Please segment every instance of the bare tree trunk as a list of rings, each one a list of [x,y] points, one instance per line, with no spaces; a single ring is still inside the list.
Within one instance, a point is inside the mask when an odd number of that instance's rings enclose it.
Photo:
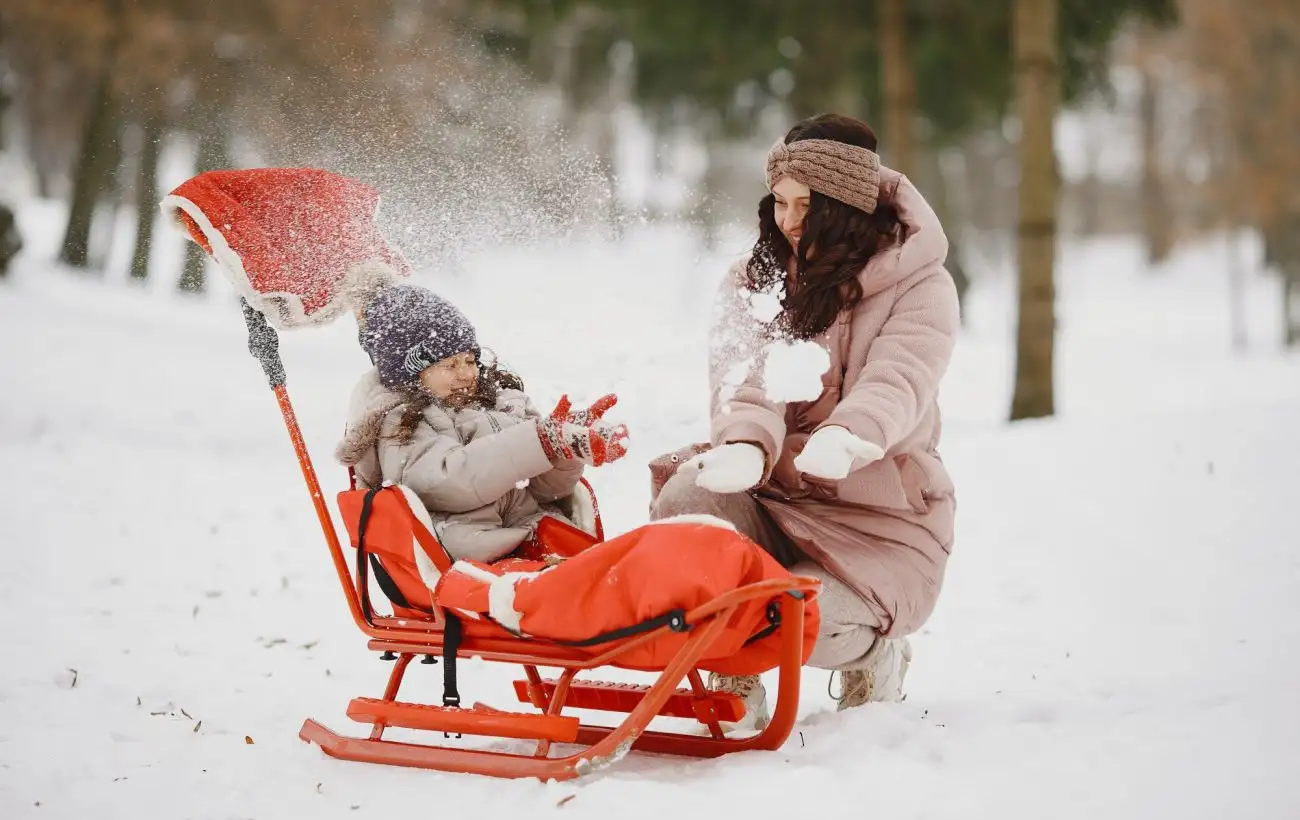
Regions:
[[[1289,347],[1300,345],[1300,271],[1283,270],[1283,289],[1282,293],[1283,305],[1284,339],[1284,346]]]
[[[1282,281],[1281,300],[1284,346],[1289,347],[1300,345],[1300,205],[1290,205],[1278,221],[1277,242],[1274,248],[1275,263]]]
[[[1142,152],[1141,212],[1148,265],[1155,265],[1167,259],[1173,247],[1173,231],[1161,164],[1158,80],[1150,66],[1144,61],[1141,71],[1141,90],[1139,100],[1139,118]]]
[[[634,55],[631,45],[621,42],[612,47],[607,57],[609,76],[599,103],[595,122],[597,153],[601,159],[609,200],[605,216],[608,229],[615,240],[621,238],[626,226],[626,216],[621,199],[617,165],[618,157],[618,136],[616,115],[620,106],[629,100],[634,76]]]
[[[1015,0],[1013,34],[1017,83],[1017,108],[1021,124],[1018,234],[1019,298],[1015,385],[1010,416],[1012,420],[1054,415],[1054,263],[1058,177],[1054,154],[1053,124],[1060,97],[1060,78],[1058,44],[1058,0]]]
[[[700,180],[698,193],[691,208],[690,218],[698,230],[701,243],[710,252],[718,250],[720,238],[720,226],[723,220],[721,212],[725,187],[723,183],[723,159],[726,149],[722,139],[719,135],[710,132],[703,135],[706,158],[706,165]]]
[[[68,218],[59,259],[70,266],[84,268],[88,266],[91,229],[97,202],[110,183],[113,171],[118,163],[120,151],[117,130],[117,114],[112,94],[111,64],[106,61],[95,89],[83,131],[80,154],[73,182]]]
[[[120,112],[116,103],[113,76],[117,62],[117,57],[124,33],[122,0],[107,0],[106,10],[112,29],[105,45],[95,89],[85,123],[76,174],[74,179],[67,224],[59,258],[62,262],[75,267],[86,268],[89,263],[89,243],[96,204],[105,189],[109,187],[120,159],[119,120]]]
[[[157,169],[166,119],[160,108],[154,108],[143,122],[137,180],[135,188],[136,210],[136,238],[130,270],[130,278],[142,281],[148,279],[152,233],[155,220],[158,214],[157,204],[158,200]]]
[[[45,99],[53,94],[47,87],[50,83],[48,67],[43,67],[28,76],[28,87],[25,92],[26,110],[21,118],[25,147],[35,179],[37,197],[50,200],[55,197],[54,179],[58,176],[59,164],[56,160],[57,151],[52,144],[56,141],[42,138],[39,124],[45,113]]]
[[[924,190],[928,201],[934,209],[946,231],[949,241],[949,249],[945,266],[952,277],[957,291],[963,325],[965,321],[966,295],[969,289],[970,281],[961,260],[960,245],[950,195],[950,186],[943,169],[941,159],[942,148],[932,138],[919,145],[920,161],[914,171],[913,182]]]
[[[885,138],[882,148],[891,167],[905,174],[915,173],[915,139],[913,130],[916,108],[915,77],[909,54],[906,18],[906,0],[881,0],[879,11],[881,67],[885,129]]]
[[[1108,134],[1099,133],[1100,129],[1096,128],[1091,121],[1095,115],[1095,109],[1090,105],[1085,111],[1085,120],[1083,124],[1083,150],[1086,167],[1085,175],[1078,185],[1079,221],[1078,232],[1084,238],[1096,237],[1102,230],[1103,192],[1103,182],[1101,174],[1101,157]]]
[[[227,167],[228,162],[226,156],[226,125],[214,123],[205,125],[201,134],[196,162],[196,173]],[[200,293],[205,290],[205,277],[207,254],[195,243],[186,241],[184,268],[177,288],[183,292]]]
[[[195,172],[200,173],[229,167],[230,163],[228,151],[231,134],[231,117],[230,106],[237,77],[237,64],[232,59],[219,59],[213,74],[213,84],[210,90],[210,104],[198,107],[196,119],[199,136]],[[183,292],[198,293],[204,291],[207,255],[196,243],[186,242],[183,272],[177,287]]]
[[[0,126],[3,125],[7,113],[14,101],[13,96],[3,84],[0,84]],[[6,151],[6,139],[7,135],[3,127],[0,127],[0,152]],[[0,30],[0,48],[3,48],[3,30]]]

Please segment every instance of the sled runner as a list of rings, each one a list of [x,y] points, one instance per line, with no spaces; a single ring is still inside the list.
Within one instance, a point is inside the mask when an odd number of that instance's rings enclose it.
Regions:
[[[818,580],[790,575],[748,539],[714,522],[694,520],[659,522],[605,541],[594,494],[585,481],[580,485],[589,503],[588,535],[560,532],[568,558],[557,566],[525,559],[484,566],[453,562],[432,533],[424,506],[401,485],[344,490],[337,502],[351,545],[345,547],[336,529],[290,401],[275,328],[320,325],[345,310],[343,288],[370,258],[394,259],[371,225],[377,198],[367,186],[320,170],[261,169],[204,173],[179,186],[162,203],[191,239],[204,246],[241,292],[250,353],[258,360],[276,398],[352,618],[381,660],[394,664],[381,698],[353,697],[346,716],[371,727],[367,737],[345,737],[313,719],[304,721],[299,736],[335,758],[512,778],[571,779],[613,763],[631,750],[700,757],[779,748],[792,730],[798,705],[800,672],[816,634]],[[744,704],[734,695],[706,690],[701,670],[746,674],[779,668],[778,696],[769,726],[748,738],[725,737],[720,724],[743,718]],[[522,705],[518,711],[462,701],[456,669],[466,657],[515,666],[521,672],[510,695]],[[418,655],[422,664],[441,665],[443,695],[438,704],[397,699],[409,666]],[[327,270],[288,248],[311,222],[321,221],[312,234],[314,246],[333,240],[346,246]],[[650,685],[613,684],[578,677],[603,667],[653,671],[658,675]],[[463,734],[533,744],[522,752],[466,748]],[[442,743],[397,742],[383,737],[389,727],[441,733]],[[685,718],[707,727],[707,733],[649,730],[655,717]],[[622,715],[613,726],[585,724],[573,709]],[[392,614],[377,612],[371,600],[371,576],[391,603]]]

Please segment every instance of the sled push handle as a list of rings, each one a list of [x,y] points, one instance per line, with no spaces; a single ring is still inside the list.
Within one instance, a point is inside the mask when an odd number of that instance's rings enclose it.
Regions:
[[[274,390],[285,385],[287,380],[285,370],[279,353],[278,334],[269,324],[263,314],[249,305],[246,299],[241,297],[240,301],[246,325],[248,329],[248,348],[251,355],[259,361],[270,387]]]
[[[259,363],[276,398],[326,540],[352,615],[359,627],[365,628],[367,619],[364,615],[358,593],[351,583],[352,578],[336,531],[286,388],[287,376],[279,351],[279,338],[277,332],[267,321],[265,315],[241,297],[241,305],[248,332],[248,351]]]

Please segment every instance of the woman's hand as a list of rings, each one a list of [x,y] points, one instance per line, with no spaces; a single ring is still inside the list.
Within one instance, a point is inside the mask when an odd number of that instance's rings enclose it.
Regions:
[[[818,430],[808,439],[803,450],[793,461],[794,467],[802,473],[823,479],[838,480],[845,478],[852,469],[856,460],[863,466],[884,457],[884,452],[878,445],[860,438],[841,426],[827,426]]]
[[[679,470],[689,474],[695,472],[695,483],[707,490],[721,494],[742,492],[758,485],[763,479],[765,471],[765,454],[759,447],[746,443],[731,443],[718,446],[694,457],[683,464]]]

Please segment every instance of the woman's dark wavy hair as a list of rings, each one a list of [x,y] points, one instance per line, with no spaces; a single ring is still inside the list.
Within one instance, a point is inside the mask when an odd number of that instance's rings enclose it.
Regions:
[[[747,267],[747,284],[752,291],[768,291],[785,278],[792,258],[796,261],[794,283],[782,301],[784,312],[774,320],[780,330],[805,340],[826,331],[841,312],[852,308],[864,297],[858,276],[867,261],[879,251],[904,239],[905,230],[892,203],[893,191],[881,189],[876,210],[870,214],[814,191],[798,247],[793,249],[778,227],[774,214],[775,197],[770,193],[758,203],[759,234]],[[834,114],[821,114],[799,122],[784,136],[785,145],[808,139],[827,139],[876,151],[877,139],[873,130],[861,120]]]

